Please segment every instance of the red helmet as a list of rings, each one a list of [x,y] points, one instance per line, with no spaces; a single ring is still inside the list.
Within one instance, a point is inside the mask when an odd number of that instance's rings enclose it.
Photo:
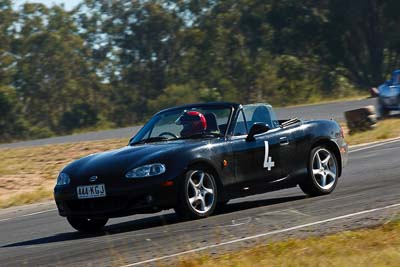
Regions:
[[[185,137],[200,133],[202,133],[206,130],[207,126],[207,123],[205,118],[203,114],[197,111],[185,111],[183,115],[182,115],[176,120],[176,124],[179,125],[183,125],[183,129],[180,133],[181,137]]]

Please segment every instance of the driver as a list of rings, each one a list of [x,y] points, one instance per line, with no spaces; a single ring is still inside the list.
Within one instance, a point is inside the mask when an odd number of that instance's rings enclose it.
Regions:
[[[191,136],[195,134],[200,134],[204,133],[207,127],[207,124],[205,116],[201,113],[197,111],[186,111],[174,122],[178,125],[183,125],[183,129],[181,130],[180,135],[182,137],[187,137]]]

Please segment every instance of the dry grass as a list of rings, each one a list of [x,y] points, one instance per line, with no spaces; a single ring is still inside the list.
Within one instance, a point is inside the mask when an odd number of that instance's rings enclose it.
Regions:
[[[64,166],[73,160],[90,154],[121,147],[127,144],[127,140],[114,139],[116,140],[107,140],[66,144],[50,145],[35,147],[0,149],[0,209],[11,206],[36,202],[40,200],[51,199],[52,195],[52,190],[59,172]]]
[[[45,200],[46,199],[51,199],[53,194],[51,189],[39,188],[33,191],[28,191],[24,192],[22,191],[18,193],[13,194],[10,196],[6,197],[2,197],[0,200],[0,208],[5,208],[13,206],[17,206],[22,205],[34,203]]]
[[[365,143],[382,140],[391,138],[400,137],[400,119],[392,118],[380,121],[379,121],[374,129],[368,131],[352,134],[353,135],[346,134],[345,138],[347,142],[351,145],[355,145]]]
[[[323,237],[313,237],[305,239],[293,239],[286,241],[260,245],[250,249],[245,249],[239,250],[217,257],[212,257],[206,254],[184,257],[180,259],[176,266],[182,267],[197,266],[217,267],[230,266],[246,267],[257,266],[308,266],[312,267],[317,266],[323,267],[328,266],[391,266],[399,266],[400,260],[400,222],[393,222],[374,229],[366,229],[354,231],[348,231]]]

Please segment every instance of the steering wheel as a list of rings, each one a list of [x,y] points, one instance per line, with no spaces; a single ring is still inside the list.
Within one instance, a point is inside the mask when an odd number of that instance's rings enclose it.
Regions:
[[[178,138],[178,136],[170,132],[163,132],[161,133],[157,136],[161,136],[159,137],[164,136],[166,136],[164,135],[170,136],[174,138]]]

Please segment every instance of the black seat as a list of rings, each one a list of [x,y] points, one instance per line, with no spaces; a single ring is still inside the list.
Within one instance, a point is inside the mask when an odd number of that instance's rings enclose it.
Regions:
[[[213,113],[205,113],[204,116],[206,120],[207,124],[206,132],[218,132],[220,131],[217,123],[216,115]]]
[[[254,111],[253,115],[252,116],[252,124],[257,123],[262,123],[267,124],[270,126],[268,127],[273,127],[271,118],[270,117],[268,109],[264,106],[258,106]]]

